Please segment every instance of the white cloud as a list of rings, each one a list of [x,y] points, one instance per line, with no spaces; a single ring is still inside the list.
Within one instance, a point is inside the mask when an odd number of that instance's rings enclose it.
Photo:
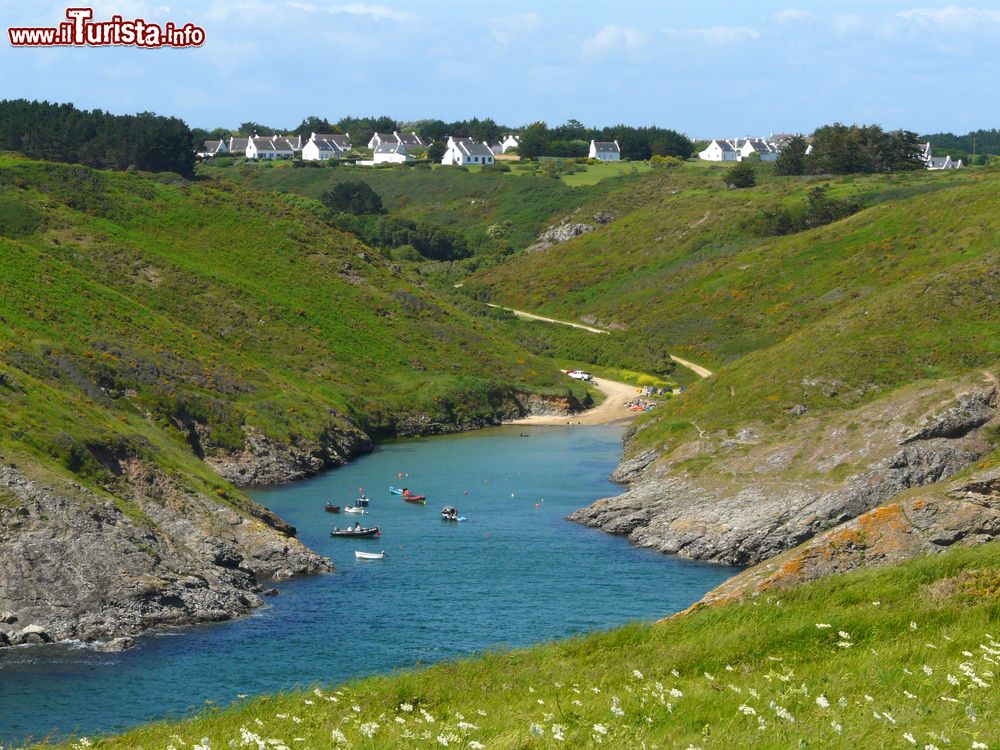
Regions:
[[[744,26],[715,26],[699,29],[664,29],[665,33],[672,36],[695,38],[713,44],[725,44],[739,41],[759,38],[760,34],[755,28]]]
[[[796,8],[788,8],[774,14],[773,18],[777,23],[782,24],[815,20],[816,17],[811,12]]]
[[[603,27],[595,35],[584,40],[582,47],[582,51],[585,57],[596,59],[604,58],[613,53],[618,53],[622,52],[628,55],[633,55],[639,52],[646,46],[648,39],[646,35],[635,29],[612,24]]]
[[[841,35],[848,36],[862,32],[869,28],[864,19],[860,15],[854,14],[844,14],[833,17],[833,27],[836,33]]]
[[[941,8],[918,8],[900,12],[895,15],[900,18],[917,24],[926,28],[935,28],[944,31],[968,31],[984,27],[1000,25],[1000,11],[956,6],[952,5]]]
[[[490,25],[492,37],[503,47],[508,47],[519,36],[530,32],[538,27],[541,19],[538,14],[531,12],[527,13],[507,16],[494,19]]]
[[[415,20],[415,16],[411,13],[394,9],[380,4],[374,5],[362,3],[354,3],[320,6],[308,2],[288,1],[285,6],[308,13],[314,13],[323,11],[333,14],[342,14],[366,17],[378,21],[386,20],[401,23]]]

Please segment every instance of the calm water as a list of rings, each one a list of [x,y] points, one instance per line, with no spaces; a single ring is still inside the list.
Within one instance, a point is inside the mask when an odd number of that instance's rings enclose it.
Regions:
[[[108,656],[64,647],[0,650],[0,744],[50,734],[110,732],[166,715],[183,715],[204,706],[204,701],[231,702],[240,693],[252,695],[401,668],[500,646],[517,646],[661,616],[685,607],[733,573],[734,569],[686,562],[630,547],[625,540],[563,521],[566,514],[616,490],[606,479],[620,457],[620,429],[604,427],[576,428],[508,428],[388,445],[351,465],[307,481],[255,493],[255,498],[298,527],[301,541],[335,560],[335,574],[286,582],[268,606],[248,618],[173,634],[147,637],[132,651]],[[335,540],[327,534],[334,523],[346,524],[349,519],[381,527],[382,540]],[[361,486],[372,499],[369,516],[332,516],[322,510],[325,499],[348,505]],[[388,485],[402,483],[429,496],[428,506],[413,506],[388,493]],[[455,504],[469,521],[450,525],[437,515],[444,504]],[[354,560],[354,550],[387,551],[388,560],[361,563]]]

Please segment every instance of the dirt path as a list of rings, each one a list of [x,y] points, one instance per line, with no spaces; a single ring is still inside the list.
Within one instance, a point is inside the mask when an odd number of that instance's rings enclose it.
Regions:
[[[597,334],[609,334],[609,331],[594,327],[572,322],[559,320],[537,315],[523,311],[500,306],[495,304],[487,303],[489,307],[501,309],[508,311],[520,318],[540,321],[563,325],[580,329]]]
[[[570,424],[597,425],[614,423],[634,417],[638,412],[631,411],[625,406],[625,402],[635,397],[642,390],[629,384],[594,377],[593,382],[606,396],[604,401],[595,408],[575,415],[533,416],[515,420],[509,423],[516,425],[563,425]]]
[[[489,307],[505,310],[520,318],[546,322],[568,326],[599,334],[610,334],[610,331],[582,324],[550,318],[507,307],[503,307],[495,304],[487,303]],[[706,368],[673,355],[669,355],[672,361],[692,371],[700,377],[705,378],[712,376],[713,372]],[[609,383],[614,381],[604,381]]]

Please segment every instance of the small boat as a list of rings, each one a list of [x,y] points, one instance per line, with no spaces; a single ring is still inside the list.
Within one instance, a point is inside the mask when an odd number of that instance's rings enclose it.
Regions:
[[[389,489],[390,494],[399,495],[403,494],[407,491],[404,487],[403,489],[397,488],[393,487],[395,486],[390,486]]]
[[[358,514],[362,515],[367,514],[368,511],[362,507],[345,507],[344,510],[345,513],[354,514]]]
[[[380,560],[386,558],[385,552],[381,551],[377,553],[372,553],[355,550],[355,556],[357,560]]]
[[[365,496],[361,496],[354,501],[354,507],[368,507],[370,500]]]
[[[459,515],[457,508],[451,506],[447,506],[442,509],[440,514],[442,519],[446,521],[457,522],[465,521],[467,517]]]
[[[341,507],[330,503],[326,503],[325,508],[326,512],[333,513],[340,513]]]
[[[404,494],[401,498],[406,502],[417,504],[426,505],[426,497],[422,495]]]
[[[350,527],[343,529],[335,528],[330,532],[331,536],[338,537],[363,538],[369,538],[380,537],[380,531],[378,527],[363,527],[359,529]]]

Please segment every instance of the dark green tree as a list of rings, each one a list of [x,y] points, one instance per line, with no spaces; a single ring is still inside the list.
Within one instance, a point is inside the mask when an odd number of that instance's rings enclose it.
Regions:
[[[725,185],[735,188],[749,188],[756,185],[756,174],[752,165],[747,161],[741,161],[726,172],[724,179]]]
[[[524,128],[521,133],[521,142],[519,148],[519,153],[522,158],[535,159],[540,156],[547,155],[551,138],[547,123],[539,121]]]
[[[784,176],[793,176],[806,174],[806,153],[808,145],[804,137],[800,134],[791,138],[789,142],[782,148],[775,163],[775,173]]]
[[[328,134],[341,132],[337,127],[324,118],[316,116],[309,116],[304,119],[296,129],[292,131],[292,134],[296,134],[308,139],[312,132]]]
[[[368,214],[380,214],[384,210],[381,198],[367,183],[360,181],[345,181],[337,184],[322,195],[321,202],[333,211],[359,215]]]
[[[434,162],[440,163],[444,156],[447,150],[447,144],[446,140],[436,140],[427,148],[427,153],[428,159]]]

